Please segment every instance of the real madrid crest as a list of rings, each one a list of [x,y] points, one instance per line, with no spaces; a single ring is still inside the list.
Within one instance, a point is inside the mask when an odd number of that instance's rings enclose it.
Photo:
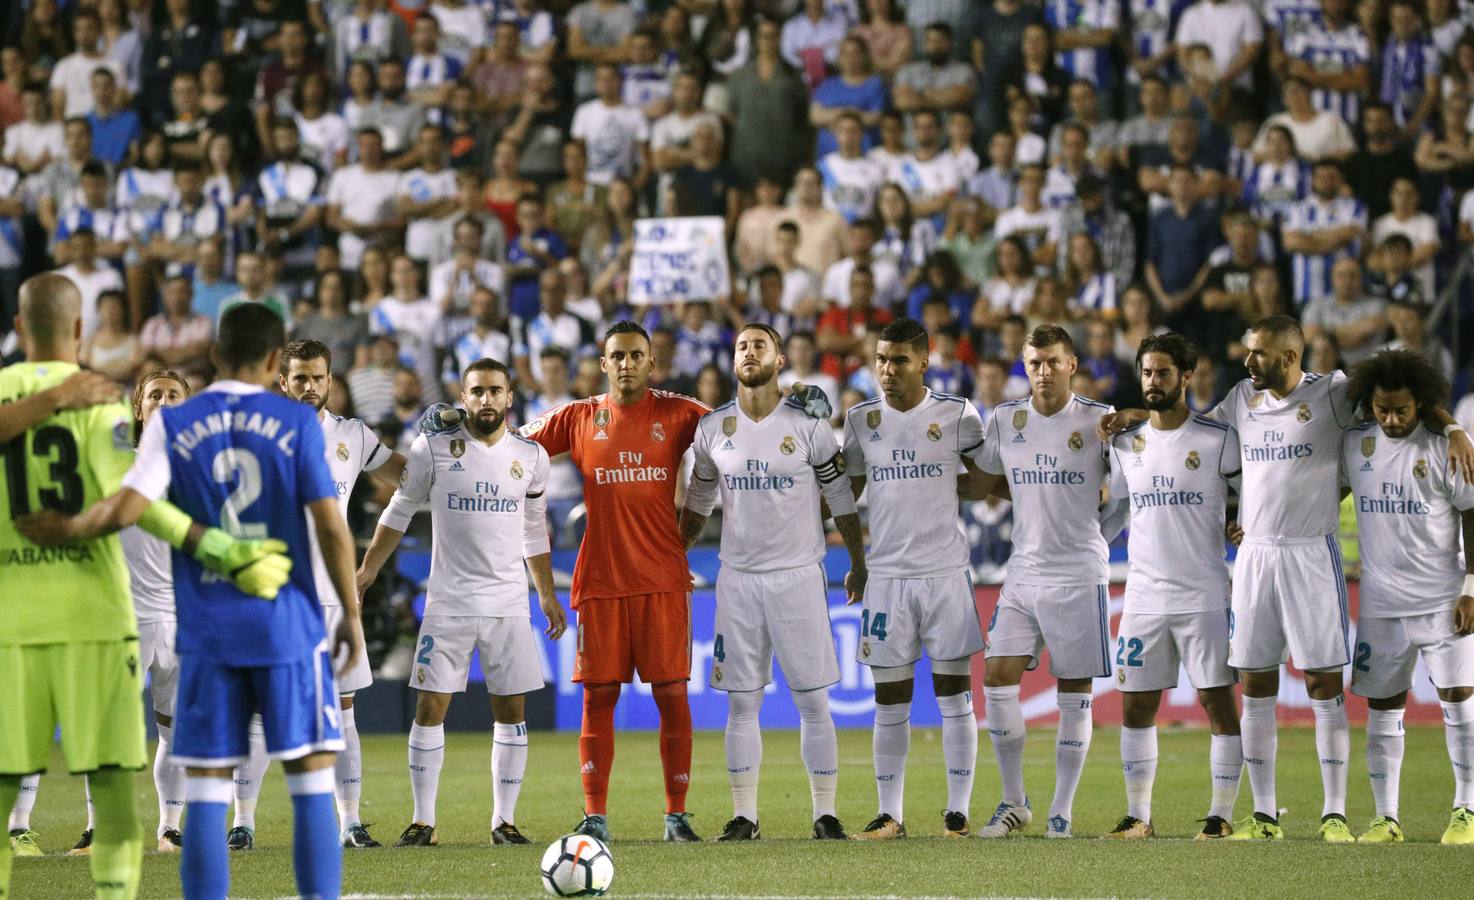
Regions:
[[[715,683],[720,683],[723,679],[723,674],[720,665],[713,666],[712,681]]]
[[[1077,451],[1082,448],[1084,442],[1081,433],[1077,432],[1073,432],[1068,439],[1068,447],[1072,450]]]
[[[832,460],[835,471],[838,475],[843,475],[846,470],[846,464],[842,453],[836,453]]]
[[[346,463],[349,459],[350,453],[345,443],[340,442],[337,446],[336,451],[336,455],[339,460]]]
[[[650,427],[650,435],[652,439],[657,442],[663,442],[665,438],[665,434],[662,423],[656,422]]]
[[[722,425],[722,431],[725,436],[730,437],[734,435],[737,427],[737,420],[735,416],[728,416],[723,418]]]
[[[1012,426],[1014,430],[1021,431],[1026,424],[1028,415],[1027,410],[1020,409],[1015,411],[1012,418]]]
[[[1312,413],[1310,408],[1307,404],[1301,403],[1297,409],[1296,416],[1297,421],[1303,424],[1311,422],[1312,417]]]
[[[1145,435],[1141,434],[1133,435],[1131,448],[1133,453],[1140,454],[1145,451],[1146,443]]]
[[[1423,479],[1427,476],[1428,470],[1425,459],[1418,459],[1413,466],[1413,474],[1415,478]]]
[[[784,437],[780,444],[780,452],[785,455],[792,455],[796,449],[796,442],[793,436],[789,435]]]
[[[862,658],[869,658],[871,651],[870,642],[867,640],[862,641],[860,650]]]
[[[416,683],[423,684],[426,677],[424,668],[417,668],[416,673]]]
[[[523,466],[520,460],[515,460],[511,463],[510,472],[513,478],[518,480],[522,479],[524,472]]]
[[[940,441],[942,434],[941,426],[937,423],[929,423],[927,430],[927,435],[928,439],[934,442]]]
[[[1362,438],[1360,448],[1362,455],[1366,458],[1371,458],[1375,451],[1376,439],[1374,435],[1369,435]]]
[[[1264,392],[1255,392],[1248,401],[1247,405],[1249,409],[1257,409],[1263,402],[1264,396]]]
[[[601,408],[596,410],[594,417],[594,424],[599,428],[604,428],[609,424],[610,418],[610,411],[606,408]]]
[[[867,427],[873,430],[878,429],[881,423],[882,417],[882,412],[878,409],[874,409],[867,412],[866,419],[866,423]]]
[[[1118,683],[1124,685],[1126,682],[1126,670],[1122,667],[1118,667],[1117,672],[1117,679]]]
[[[450,442],[450,452],[453,458],[459,458],[464,455],[465,449],[465,443],[463,439],[452,439]]]
[[[1200,466],[1200,459],[1198,451],[1189,451],[1186,458],[1185,463],[1186,468],[1190,470],[1197,470]]]

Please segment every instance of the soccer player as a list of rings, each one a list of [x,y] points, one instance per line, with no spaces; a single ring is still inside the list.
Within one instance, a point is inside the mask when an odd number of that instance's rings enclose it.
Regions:
[[[381,444],[375,432],[359,419],[342,418],[325,411],[332,389],[331,350],[318,341],[291,341],[283,350],[278,386],[287,397],[313,406],[323,431],[326,462],[334,480],[340,511],[346,523],[348,503],[360,473],[369,472],[375,480],[392,488],[398,487],[405,457]],[[340,726],[346,748],[335,757],[335,795],[344,848],[379,848],[360,820],[359,805],[362,789],[362,757],[354,710],[354,694],[371,686],[372,674],[367,654],[362,654],[353,668],[339,679]],[[237,770],[234,777],[235,819],[226,843],[231,849],[244,850],[254,847],[255,813],[262,779],[268,764],[261,717],[252,717],[250,759]],[[314,532],[309,532],[317,594],[323,607],[327,633],[335,634],[343,609],[317,547]]]
[[[1108,474],[1106,446],[1093,435],[1095,422],[1112,408],[1073,394],[1069,385],[1079,363],[1070,335],[1058,326],[1041,325],[1027,336],[1022,356],[1031,386],[1030,396],[998,406],[990,418],[980,463],[985,473],[1005,481],[1014,501],[1013,551],[988,632],[985,677],[988,728],[1002,778],[1003,798],[979,836],[999,839],[1027,826],[1032,819],[1023,777],[1025,722],[1020,701],[1020,684],[1026,670],[1037,666],[1042,648],[1050,652],[1050,673],[1058,682],[1059,723],[1056,741],[1056,784],[1045,837],[1071,838],[1072,806],[1092,737],[1092,679],[1109,675],[1108,550],[1097,521],[1101,488]]]
[[[538,648],[528,621],[528,570],[548,624],[545,633],[554,641],[564,633],[566,622],[553,582],[544,493],[550,471],[549,455],[537,444],[506,429],[506,413],[512,400],[511,375],[501,362],[481,358],[461,373],[462,399],[468,414],[458,429],[437,435],[418,435],[411,446],[402,485],[384,511],[357,577],[361,589],[371,585],[405,533],[416,511],[428,505],[431,513],[433,549],[426,604],[410,685],[418,692],[414,723],[409,736],[409,767],[414,803],[413,819],[395,846],[428,846],[438,843],[435,808],[445,743],[444,721],[453,693],[464,692],[473,653],[478,649],[495,720],[491,761],[493,789],[492,839],[494,844],[529,844],[515,825],[515,810],[527,764],[528,738],[524,715],[525,695],[545,685]]]
[[[1447,439],[1427,427],[1424,415],[1446,399],[1449,385],[1423,355],[1405,349],[1378,353],[1349,371],[1348,401],[1354,408],[1369,408],[1376,420],[1347,431],[1342,448],[1342,464],[1357,510],[1361,566],[1361,596],[1351,690],[1369,700],[1367,763],[1377,816],[1357,841],[1368,843],[1403,842],[1399,815],[1399,779],[1404,750],[1403,714],[1418,657],[1425,661],[1440,701],[1455,784],[1453,811],[1441,843],[1474,845],[1474,640],[1474,555],[1461,560],[1461,550],[1474,546],[1474,488],[1467,478],[1441,464],[1448,453]]]
[[[332,799],[334,752],[342,748],[331,651],[340,650],[344,668],[349,670],[362,650],[354,583],[352,539],[337,504],[337,493],[323,456],[322,430],[310,408],[265,391],[276,382],[286,332],[281,318],[263,305],[242,303],[223,314],[213,355],[219,379],[209,389],[179,406],[160,410],[144,428],[136,460],[120,492],[69,523],[76,538],[132,525],[148,505],[165,494],[195,518],[219,522],[236,535],[274,535],[285,541],[292,559],[290,579],[270,603],[254,599],[176,554],[174,562],[180,669],[172,759],[187,767],[185,837],[180,868],[185,897],[225,897],[230,883],[226,847],[219,839],[232,793],[231,768],[247,759],[249,717],[258,710],[263,714],[268,752],[284,762],[295,814],[294,845],[298,891],[304,896],[337,897],[341,880],[341,855]],[[330,646],[315,590],[310,561],[309,519],[345,612]],[[93,859],[102,838],[102,814]]]
[[[700,419],[693,445],[695,461],[679,525],[688,548],[699,538],[720,492],[723,514],[711,685],[728,693],[726,752],[734,812],[717,841],[752,840],[760,838],[757,798],[762,751],[759,716],[775,653],[783,666],[800,719],[801,754],[810,779],[814,839],[843,839],[847,836],[835,812],[838,760],[837,737],[829,705],[829,689],[840,677],[829,623],[821,493],[849,550],[851,568],[847,583],[857,597],[866,577],[863,534],[840,450],[830,427],[785,403],[776,377],[785,364],[780,334],[765,324],[749,324],[736,335],[733,360],[739,396]]]
[[[1151,800],[1158,760],[1156,717],[1163,690],[1175,687],[1180,666],[1184,666],[1211,724],[1211,805],[1199,840],[1228,834],[1243,763],[1233,686],[1237,680],[1229,664],[1229,582],[1224,557],[1227,486],[1236,482],[1241,468],[1238,435],[1231,427],[1190,412],[1184,400],[1197,363],[1198,349],[1179,334],[1170,333],[1145,338],[1136,353],[1142,391],[1151,419],[1115,437],[1110,444],[1110,500],[1102,515],[1102,534],[1109,543],[1129,521],[1129,561],[1124,612],[1119,624],[1115,655],[1116,677],[1124,705],[1120,744],[1128,812],[1106,837],[1137,840],[1153,835]]]
[[[934,692],[943,718],[942,745],[947,775],[947,805],[943,812],[943,835],[964,838],[971,832],[968,817],[976,759],[978,727],[972,705],[971,658],[984,647],[968,566],[969,555],[959,515],[959,465],[976,472],[983,445],[983,424],[974,406],[965,399],[931,391],[924,384],[928,355],[928,334],[916,320],[902,317],[886,326],[879,335],[874,365],[883,396],[853,406],[844,419],[844,463],[856,499],[867,490],[871,543],[866,562],[869,575],[861,591],[863,603],[857,661],[870,667],[875,680],[874,765],[879,804],[878,815],[854,838],[864,840],[904,839],[904,776],[910,741],[909,715],[913,695],[915,662],[924,651],[931,660]]]
[[[47,273],[22,284],[15,324],[27,361],[0,370],[0,398],[5,428],[18,428],[6,451],[8,462],[0,491],[10,515],[0,518],[0,616],[8,625],[0,631],[0,798],[0,809],[12,808],[24,777],[45,770],[59,725],[68,770],[90,775],[97,816],[90,862],[98,897],[131,898],[137,891],[142,840],[134,805],[132,772],[146,765],[143,722],[136,705],[142,686],[136,625],[121,546],[116,538],[91,535],[54,550],[38,547],[18,529],[29,523],[45,527],[65,520],[118,485],[131,461],[131,414],[121,403],[59,410],[54,393],[43,403],[25,399],[51,390],[74,374],[81,337],[81,296],[74,283],[62,276]],[[256,569],[247,558],[185,519],[172,541],[220,564]],[[9,840],[0,845],[0,896],[8,895],[12,851]],[[255,560],[270,556],[270,545],[255,545]],[[255,585],[267,596],[276,593],[264,581]],[[49,510],[50,516],[27,517],[34,510]]]
[[[1288,659],[1303,671],[1316,725],[1316,745],[1324,793],[1319,837],[1330,843],[1355,841],[1345,818],[1346,768],[1350,739],[1342,685],[1342,669],[1351,662],[1345,582],[1337,537],[1340,457],[1343,432],[1355,422],[1344,373],[1314,374],[1301,370],[1305,339],[1295,319],[1273,315],[1255,322],[1246,337],[1246,377],[1209,415],[1237,430],[1241,441],[1242,481],[1239,523],[1232,530],[1241,533],[1231,593],[1230,665],[1238,670],[1243,684],[1241,740],[1254,802],[1253,816],[1233,825],[1232,840],[1282,840],[1274,773],[1277,753],[1276,713],[1280,666]],[[1474,448],[1441,407],[1426,415],[1450,437],[1449,454],[1468,474]],[[1112,432],[1147,417],[1143,411],[1133,410],[1101,418],[1102,431]]]

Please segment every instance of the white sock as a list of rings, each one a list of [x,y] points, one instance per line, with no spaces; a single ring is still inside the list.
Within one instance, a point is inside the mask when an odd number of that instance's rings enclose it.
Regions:
[[[729,783],[732,797],[734,817],[743,817],[753,822],[758,822],[757,797],[762,754],[762,741],[759,724],[759,713],[764,695],[762,689],[754,691],[728,692],[728,712],[725,734],[725,746]]]
[[[512,723],[495,723],[493,731],[493,743],[491,755],[491,768],[493,791],[493,805],[492,828],[503,823],[515,824],[516,807],[525,775],[528,756],[528,734],[525,722]]]
[[[1208,814],[1231,822],[1244,766],[1243,744],[1239,735],[1211,735],[1210,770],[1212,784],[1211,805]]]
[[[158,739],[153,770],[154,781],[158,798],[159,816],[158,836],[162,836],[165,830],[178,830],[185,803],[184,791],[186,776],[184,768],[168,760],[172,738],[172,726],[158,725]]]
[[[1474,808],[1474,697],[1457,703],[1441,702],[1444,719],[1446,742],[1454,772],[1455,788],[1454,806],[1460,808]]]
[[[332,793],[334,781],[334,773],[325,768],[302,772],[286,774],[286,781],[290,796],[327,795]]]
[[[39,788],[40,774],[32,774],[21,777],[19,792],[15,800],[9,815],[8,830],[30,830],[30,823],[31,813],[36,801]]]
[[[1093,732],[1092,695],[1088,693],[1058,693],[1059,722],[1056,749],[1056,786],[1049,817],[1060,816],[1067,820],[1072,818],[1073,801],[1085,764]]]
[[[808,774],[811,791],[812,814],[815,820],[826,815],[835,815],[836,807],[838,760],[837,734],[830,709],[828,687],[805,691],[792,691],[792,697],[800,717],[801,756]]]
[[[435,810],[440,772],[443,765],[445,741],[443,725],[425,726],[414,723],[411,728],[408,741],[408,756],[414,807],[413,822],[433,827],[436,823]]]
[[[86,831],[92,831],[95,829],[95,810],[90,792],[90,779],[86,775],[83,780],[87,818]]]
[[[1278,819],[1275,772],[1277,751],[1277,728],[1276,715],[1277,697],[1256,697],[1244,696],[1241,718],[1241,745],[1251,787],[1254,811]]]
[[[1345,817],[1347,784],[1347,762],[1350,752],[1350,730],[1343,695],[1327,700],[1310,700],[1315,718],[1316,744],[1322,779],[1324,799],[1322,816],[1335,814]]]
[[[341,729],[346,748],[336,755],[335,768],[336,783],[334,792],[341,829],[345,829],[351,824],[360,823],[360,800],[362,792],[362,752],[354,708],[340,709]]]
[[[873,755],[878,797],[878,812],[891,815],[897,822],[903,823],[905,767],[910,745],[909,714],[911,703],[899,704],[876,704],[873,738]]]
[[[977,757],[978,731],[971,690],[959,694],[936,697],[942,718],[942,747],[947,776],[948,796],[946,811],[959,812],[966,817],[969,813]]]
[[[1020,702],[1020,686],[1015,685],[1002,687],[985,687],[986,709],[986,723],[1001,775],[1003,801],[1021,807],[1025,802],[1023,759],[1026,729]]]
[[[255,828],[255,813],[263,779],[270,762],[265,743],[264,727],[260,716],[253,716],[249,726],[249,756],[247,761],[235,769],[234,793],[236,806],[233,827]]]
[[[1151,823],[1152,794],[1158,759],[1157,727],[1151,726],[1143,728],[1122,727],[1120,734],[1120,749],[1127,802],[1127,815]]]
[[[1387,710],[1372,709],[1368,711],[1366,757],[1369,777],[1377,815],[1399,820],[1400,788],[1400,772],[1404,756],[1405,742],[1403,722],[1405,710],[1401,709]]]

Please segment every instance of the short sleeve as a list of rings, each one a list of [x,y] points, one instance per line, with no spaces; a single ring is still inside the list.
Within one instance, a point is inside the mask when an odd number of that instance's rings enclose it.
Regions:
[[[329,181],[326,193],[326,203],[341,205],[344,201],[344,196],[345,190],[343,186],[346,179],[346,174],[342,169],[332,175]]]
[[[433,455],[430,448],[428,436],[421,434],[414,439],[409,450],[399,486],[380,518],[380,524],[397,531],[406,531],[414,515],[428,499],[434,478]]]
[[[124,405],[114,403],[90,409],[85,446],[86,460],[103,496],[110,496],[120,488],[134,460],[134,452],[132,439],[133,421],[131,410]]]
[[[325,459],[325,444],[321,427],[310,407],[304,407],[299,421],[296,451],[298,487],[300,502],[304,506],[326,498],[337,498],[336,485]]]
[[[536,442],[552,457],[571,451],[573,442],[573,430],[577,421],[579,406],[575,403],[568,403],[553,409],[523,426],[520,431],[523,436]]]
[[[1241,443],[1236,429],[1230,426],[1224,436],[1222,449],[1220,454],[1219,473],[1224,479],[1231,479],[1236,477],[1241,473],[1242,467]]]
[[[379,439],[376,433],[360,420],[354,420],[358,429],[361,446],[362,471],[367,472],[376,470],[388,462],[392,456],[392,452]]]
[[[163,499],[166,495],[171,482],[171,471],[167,451],[163,412],[159,411],[143,428],[132,466],[122,480],[122,486],[131,489],[152,501]]]
[[[1119,456],[1119,448],[1115,443],[1124,439],[1124,435],[1117,437],[1108,447],[1109,469],[1108,488],[1109,496],[1113,501],[1125,499],[1129,492],[1122,465]]]
[[[863,449],[854,429],[854,417],[853,412],[845,417],[844,438],[842,453],[846,471],[851,478],[865,477],[865,465]]]
[[[1474,509],[1474,485],[1467,481],[1460,467],[1442,464],[1431,467],[1441,473],[1447,482],[1445,487],[1451,504],[1461,512]],[[1447,439],[1443,439],[1438,442],[1445,460],[1447,456]],[[1448,475],[1450,468],[1454,470],[1452,475]]]
[[[964,401],[958,425],[958,450],[963,459],[970,459],[977,464],[982,456],[984,444],[984,426],[980,415],[973,404]]]
[[[996,475],[1001,475],[1004,470],[1000,449],[1001,445],[1001,431],[999,410],[995,409],[984,430],[983,445],[976,458],[976,462],[985,473]]]
[[[715,481],[719,473],[710,454],[710,449],[702,429],[698,428],[692,442],[691,449],[693,454],[692,477],[703,481]]]
[[[1330,380],[1329,391],[1329,401],[1336,420],[1343,428],[1351,426],[1355,421],[1355,412],[1349,392],[1349,377],[1341,370],[1335,370],[1328,376]]]
[[[528,496],[533,498],[540,497],[546,492],[551,470],[550,457],[540,445],[536,447],[537,455],[533,469],[533,478],[529,485]]]
[[[1213,409],[1206,414],[1209,419],[1237,428],[1240,389],[1236,385]]]

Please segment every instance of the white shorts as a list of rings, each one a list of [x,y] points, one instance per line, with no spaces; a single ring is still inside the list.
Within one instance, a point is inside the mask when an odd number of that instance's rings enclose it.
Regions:
[[[1412,688],[1415,665],[1420,654],[1427,665],[1430,679],[1436,688],[1443,689],[1474,686],[1474,635],[1459,636],[1454,633],[1452,609],[1431,614],[1392,618],[1375,618],[1363,616],[1358,617],[1356,651],[1354,656],[1351,689],[1355,695],[1376,699],[1390,698]]]
[[[338,688],[340,696],[353,694],[360,690],[365,690],[372,685],[372,672],[366,650],[360,654],[354,666],[348,671],[338,676]],[[335,633],[343,616],[343,607],[337,604],[323,607],[327,638],[329,646],[333,646]]]
[[[1109,599],[1107,586],[1103,584],[1064,586],[1015,585],[1005,580],[989,625],[986,657],[1031,657],[1029,669],[1036,668],[1042,650],[1047,649],[1050,655],[1050,674],[1057,679],[1077,679],[1107,677],[1110,673]]]
[[[179,661],[175,651],[177,625],[175,621],[139,622],[139,663],[149,675],[149,693],[156,713],[172,717],[175,709],[175,699],[179,669]]]
[[[1239,549],[1233,572],[1230,633],[1230,665],[1243,671],[1271,670],[1292,659],[1297,668],[1310,671],[1340,668],[1350,664],[1348,600],[1339,545],[1334,534],[1319,538],[1269,541],[1246,538]]]
[[[895,578],[870,575],[864,592],[857,662],[874,667],[896,667],[914,663],[924,652],[931,660],[953,660],[969,657],[983,650],[984,642],[970,575],[965,569],[951,575],[915,578]]]
[[[1201,690],[1235,684],[1236,674],[1228,665],[1229,639],[1229,611],[1225,609],[1168,614],[1134,612],[1128,607],[1119,621],[1115,650],[1116,679],[1119,689],[1126,692],[1146,692],[1166,690],[1177,687],[1179,668],[1185,668],[1192,687]]]
[[[420,628],[410,686],[418,690],[440,693],[464,692],[467,684],[473,651],[479,651],[482,670],[488,690],[492,695],[507,696],[524,694],[543,688],[545,680],[531,622],[528,617],[445,616],[425,615]]]
[[[803,691],[826,687],[839,682],[839,672],[828,612],[826,575],[821,565],[751,574],[723,566],[717,576],[715,637],[710,685],[723,691],[756,691],[772,681],[772,660],[775,652],[791,689]]]

